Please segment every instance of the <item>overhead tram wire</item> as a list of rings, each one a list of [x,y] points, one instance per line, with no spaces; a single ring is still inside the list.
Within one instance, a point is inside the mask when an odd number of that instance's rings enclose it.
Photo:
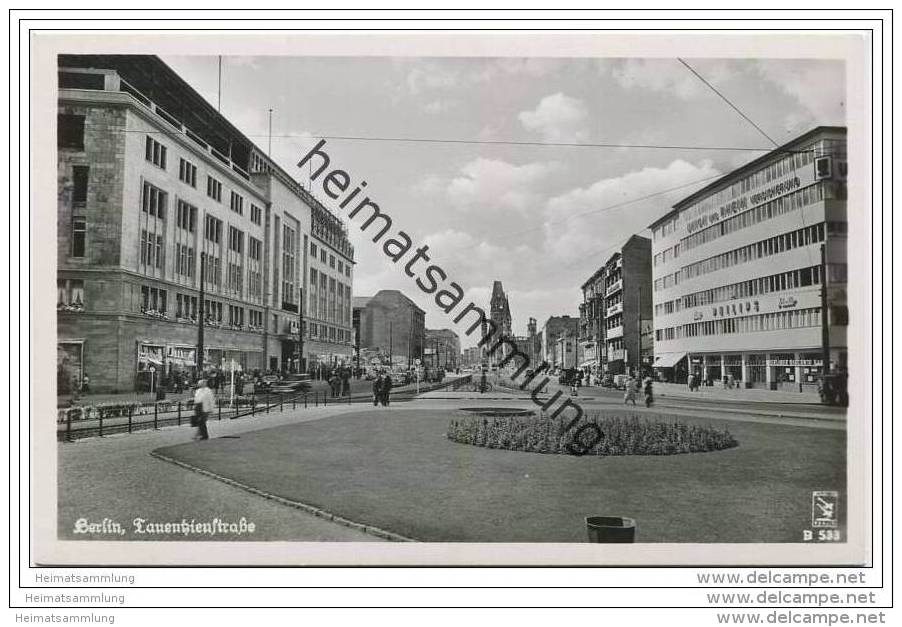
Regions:
[[[765,137],[778,149],[780,145],[768,135],[753,121],[709,82],[694,69],[682,58],[676,58],[682,64],[700,80],[713,91],[744,119],[756,129],[759,133]],[[799,213],[800,221],[803,230],[807,228],[804,217],[804,207],[799,207]],[[814,262],[812,258],[810,248],[806,246],[809,266],[813,266]],[[809,152],[807,151],[780,151],[789,153],[802,152]],[[824,227],[824,238],[826,241],[826,221]],[[821,285],[823,286],[826,277],[821,277]]]
[[[750,124],[762,135],[770,141],[776,148],[780,145],[773,139],[759,126],[744,113],[739,108],[702,76],[682,58],[676,58],[683,65],[694,75],[707,86],[725,102],[737,113]]]
[[[351,136],[338,135],[294,134],[273,134],[272,139],[307,139],[312,140],[321,139],[341,141],[415,143],[460,145],[514,146],[529,147],[623,149],[679,150],[708,151],[755,152],[771,152],[772,148],[733,146],[708,146],[686,145],[647,144],[593,143],[567,142],[548,142],[505,140],[473,140],[413,137]],[[158,134],[175,137],[184,134],[177,130],[157,130],[149,131],[137,129],[125,129],[126,133]],[[267,134],[244,134],[249,139],[271,137]]]

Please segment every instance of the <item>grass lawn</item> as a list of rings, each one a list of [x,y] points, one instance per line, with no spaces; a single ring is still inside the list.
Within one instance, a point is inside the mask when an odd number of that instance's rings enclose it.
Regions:
[[[163,454],[266,491],[324,509],[360,523],[369,524],[422,541],[509,542],[586,542],[585,515],[628,516],[637,519],[637,542],[798,542],[811,522],[811,491],[839,490],[841,527],[845,529],[845,432],[755,423],[698,420],[706,425],[727,426],[739,442],[739,447],[717,452],[667,456],[579,457],[496,450],[451,442],[444,435],[450,418],[465,415],[454,410],[432,411],[396,408],[342,415],[311,422],[245,433],[239,438],[178,445],[159,449]]]

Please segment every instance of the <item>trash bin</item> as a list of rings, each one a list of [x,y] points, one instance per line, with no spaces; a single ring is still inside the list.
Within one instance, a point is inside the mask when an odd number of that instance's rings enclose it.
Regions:
[[[635,533],[636,529],[635,520],[631,518],[619,517],[591,516],[593,517],[586,517],[586,521],[589,543],[633,543],[635,540]]]
[[[162,386],[158,386],[156,392],[156,400],[158,401],[165,400],[166,394],[165,390]]]

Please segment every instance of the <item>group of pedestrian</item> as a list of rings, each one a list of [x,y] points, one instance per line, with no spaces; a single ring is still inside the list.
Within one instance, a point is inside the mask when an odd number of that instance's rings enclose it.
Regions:
[[[647,377],[643,380],[631,376],[626,383],[626,387],[624,395],[624,404],[631,402],[635,407],[637,397],[641,391],[644,396],[645,407],[651,407],[654,401],[653,394],[653,382],[651,377]]]
[[[348,367],[341,367],[332,370],[329,374],[327,381],[329,385],[332,398],[338,398],[351,395],[351,390],[350,381],[352,377],[352,370]]]
[[[388,407],[390,403],[390,393],[393,385],[391,375],[380,371],[374,380],[373,385],[373,402],[374,406],[379,406],[380,404],[384,407]]]

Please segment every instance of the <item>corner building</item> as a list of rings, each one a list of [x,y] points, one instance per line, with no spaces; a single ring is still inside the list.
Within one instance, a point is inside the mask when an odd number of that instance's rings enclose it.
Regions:
[[[847,264],[846,129],[842,127],[819,127],[738,169],[674,205],[670,212],[650,226],[653,234],[654,367],[663,379],[683,383],[691,372],[703,379],[745,387],[816,393],[818,378],[823,372],[822,322],[826,322],[830,369],[847,368],[846,327],[849,321],[846,300]],[[827,277],[826,309],[822,305],[820,291]]]
[[[351,300],[353,253],[342,224],[159,58],[145,55],[61,55],[58,62],[57,357],[59,391],[63,393],[89,375],[93,392],[149,390],[179,372],[195,377],[198,319],[203,311],[205,335],[203,369],[294,370],[312,367],[311,362],[352,355]],[[205,274],[203,304],[200,295],[202,267]]]

